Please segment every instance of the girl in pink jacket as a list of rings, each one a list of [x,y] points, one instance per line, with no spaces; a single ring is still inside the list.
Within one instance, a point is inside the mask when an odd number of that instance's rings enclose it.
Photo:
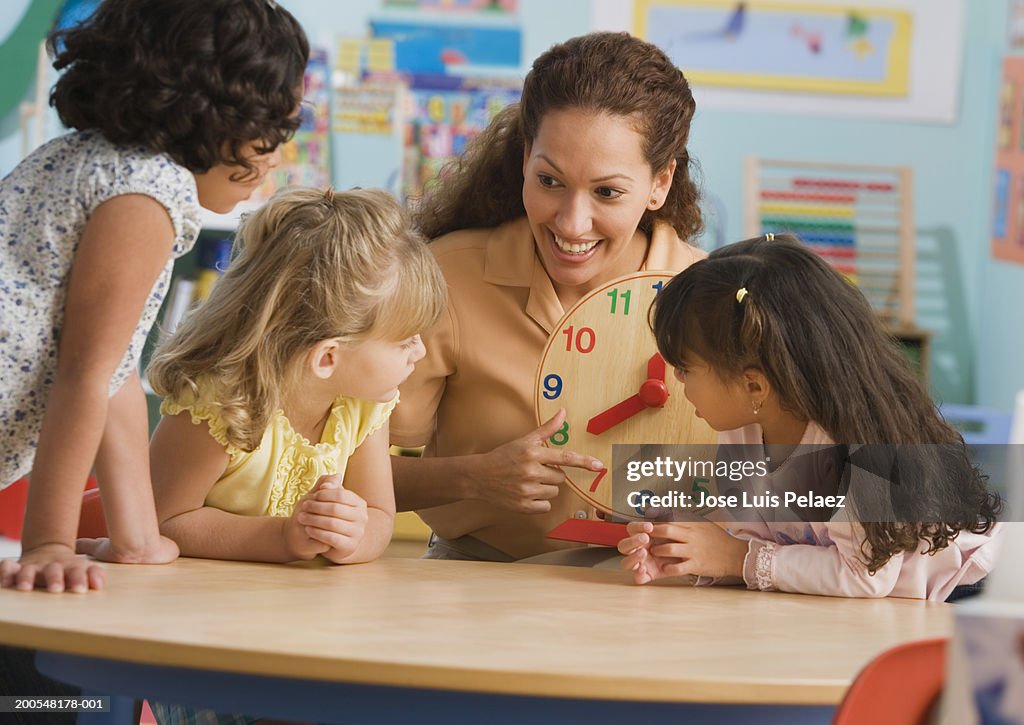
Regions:
[[[769,235],[723,247],[676,276],[659,295],[652,310],[652,324],[660,353],[674,369],[697,413],[720,433],[719,444],[741,444],[744,458],[767,463],[762,476],[747,490],[733,489],[732,510],[714,514],[720,521],[633,522],[618,547],[638,584],[669,576],[696,575],[696,583],[745,583],[748,588],[847,597],[899,596],[942,601],[962,594],[992,570],[1000,499],[987,491],[984,478],[972,462],[961,436],[944,421],[894,340],[886,333],[862,292],[791,235]],[[719,482],[720,494],[731,482]]]

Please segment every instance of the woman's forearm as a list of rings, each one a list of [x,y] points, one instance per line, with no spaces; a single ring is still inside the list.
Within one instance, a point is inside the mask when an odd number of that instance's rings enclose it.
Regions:
[[[437,458],[431,457],[391,456],[397,511],[418,510],[451,503],[475,497],[476,470],[482,460],[480,455],[469,455]]]

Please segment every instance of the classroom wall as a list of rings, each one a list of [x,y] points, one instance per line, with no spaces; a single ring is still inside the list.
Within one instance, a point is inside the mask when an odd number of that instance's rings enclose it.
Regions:
[[[1006,358],[994,365],[994,358],[1007,355],[1009,315],[999,315],[982,323],[983,298],[997,290],[988,251],[991,199],[990,195],[998,70],[1006,12],[1005,2],[967,2],[959,114],[954,124],[926,124],[787,114],[783,108],[775,114],[709,110],[698,114],[693,123],[694,150],[704,167],[706,187],[720,197],[727,212],[727,238],[741,235],[742,161],[746,155],[859,163],[910,164],[915,172],[915,210],[918,244],[918,326],[934,331],[931,367],[932,391],[938,399],[953,402],[977,402],[1009,410],[1012,389],[1024,386],[1024,375],[1014,375]],[[1024,303],[1019,266],[1011,270],[1002,266],[999,293],[1007,298],[1007,311]],[[982,338],[997,320],[1003,339]]]
[[[1024,390],[1024,265],[994,260],[988,250],[986,239],[982,237],[975,252],[978,258],[976,308],[973,331],[974,357],[976,372],[975,393],[978,404],[1010,411],[1016,391]],[[992,159],[996,122],[996,111],[1002,56],[1007,44],[1006,37],[1007,0],[992,3],[989,11],[981,20],[976,34],[972,39],[984,48],[976,70],[978,83],[985,86],[988,117],[986,127],[980,130],[985,136],[985,155],[981,158],[987,175],[979,189],[978,207],[983,230],[989,231],[990,211],[994,205],[991,181]]]
[[[959,112],[955,124],[877,121],[788,113],[783,105],[775,112],[743,112],[700,108],[700,88],[694,89],[699,107],[693,125],[691,150],[702,166],[704,187],[726,241],[741,237],[743,159],[750,154],[771,157],[860,163],[909,164],[915,169],[915,203],[919,257],[918,325],[934,331],[930,381],[936,398],[951,402],[974,402],[1009,411],[1014,391],[1023,387],[1021,324],[1024,301],[1024,266],[993,261],[989,253],[992,159],[1000,62],[1004,47],[1008,0],[967,0],[964,36],[958,41],[964,43]],[[590,29],[591,0],[520,0],[519,18],[524,35],[524,66],[553,43]],[[282,4],[295,14],[314,42],[332,50],[337,33],[360,34],[381,3],[377,0],[283,0]],[[336,148],[335,181],[339,186],[384,184],[397,166],[397,152],[381,140]],[[19,160],[16,113],[0,120],[0,173],[7,173]]]

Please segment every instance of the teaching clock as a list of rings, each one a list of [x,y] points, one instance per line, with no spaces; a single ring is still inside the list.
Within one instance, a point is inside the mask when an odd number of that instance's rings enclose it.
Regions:
[[[593,456],[612,467],[612,444],[712,444],[718,437],[696,412],[684,395],[682,383],[677,381],[658,352],[648,321],[649,307],[662,288],[673,277],[673,273],[641,271],[611,280],[578,301],[560,320],[544,348],[537,374],[535,399],[538,424],[550,419],[561,407],[566,409],[566,419],[560,430],[547,440],[547,445]],[[608,469],[596,472],[566,467],[566,478],[577,494],[601,511],[635,518],[639,513],[613,498],[612,479]]]

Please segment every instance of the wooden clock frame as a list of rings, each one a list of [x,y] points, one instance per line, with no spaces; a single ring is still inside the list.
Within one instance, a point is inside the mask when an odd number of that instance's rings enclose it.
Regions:
[[[665,397],[652,390],[659,375],[656,344],[647,319],[653,298],[675,274],[667,271],[639,271],[608,281],[584,296],[566,312],[554,329],[542,353],[535,382],[535,406],[538,425],[554,416],[561,407],[567,409],[564,426],[545,442],[551,447],[562,447],[600,459],[607,468],[599,473],[575,468],[565,469],[567,481],[577,495],[600,511],[622,518],[637,518],[637,514],[613,499],[612,445],[714,443],[718,436],[697,414],[683,393],[683,386],[661,360]],[[604,422],[628,413],[625,419],[603,430],[601,415],[606,415]],[[636,398],[646,398],[645,403],[636,403]],[[611,410],[618,407],[620,415]]]

